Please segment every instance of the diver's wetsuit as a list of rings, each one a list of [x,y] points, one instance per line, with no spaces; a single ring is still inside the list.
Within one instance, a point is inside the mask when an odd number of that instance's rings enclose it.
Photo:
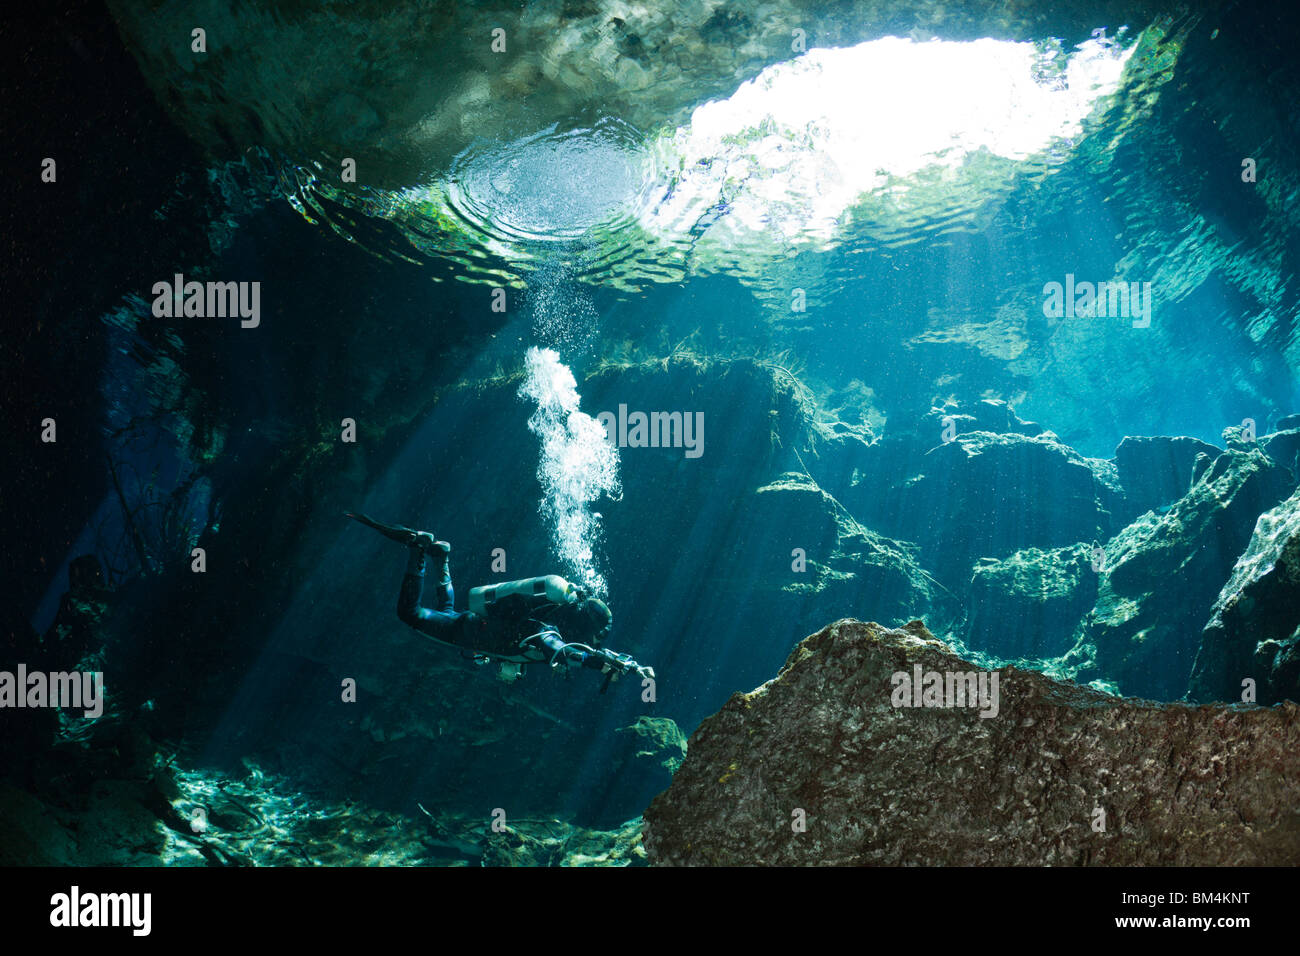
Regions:
[[[521,595],[508,596],[495,603],[490,619],[465,611],[454,611],[454,592],[450,576],[448,554],[434,551],[432,557],[436,579],[436,608],[423,607],[421,603],[428,553],[413,545],[398,599],[397,614],[403,622],[435,640],[475,652],[521,659],[520,641],[543,630],[542,620],[552,621],[558,616],[562,617],[566,609],[543,601],[541,606]],[[600,669],[605,665],[599,657],[572,648],[566,654],[582,666]],[[554,653],[564,641],[552,632],[538,640]]]
[[[441,560],[436,586],[437,604],[435,609],[422,606],[421,601],[427,563],[425,550],[413,545],[409,551],[408,565],[399,594],[397,609],[398,617],[406,624],[439,641],[467,648],[475,646],[473,631],[477,631],[470,612],[454,612],[454,593],[449,571],[449,563],[444,555]]]

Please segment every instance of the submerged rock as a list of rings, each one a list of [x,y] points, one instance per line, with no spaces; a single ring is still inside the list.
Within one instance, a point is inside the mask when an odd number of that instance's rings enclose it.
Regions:
[[[1205,627],[1191,677],[1189,696],[1194,700],[1240,700],[1245,679],[1255,680],[1258,703],[1268,704],[1287,698],[1300,699],[1300,490],[1285,502],[1259,517],[1249,544],[1216,601],[1210,621]]]
[[[620,728],[620,732],[629,732],[637,736],[640,747],[636,755],[639,758],[649,758],[657,761],[667,770],[674,772],[679,768],[687,751],[687,741],[675,721],[669,718],[648,717],[643,715],[637,718],[636,722],[628,727]]]
[[[1281,427],[1275,432],[1260,439],[1260,444],[1268,455],[1280,465],[1289,469],[1295,478],[1300,481],[1300,425],[1291,425],[1285,428]],[[1298,416],[1292,416],[1282,421],[1287,423]]]
[[[74,669],[88,654],[98,650],[103,638],[102,628],[110,609],[111,592],[105,587],[102,566],[94,555],[83,555],[73,560],[69,567],[69,589],[62,597],[54,620],[42,639],[43,660],[54,670]]]
[[[1092,552],[1089,545],[1083,544],[1047,551],[1036,549],[1021,550],[1003,559],[984,559],[974,568],[969,594],[965,640],[970,649],[1009,659],[1042,659],[1061,655],[1073,645],[1080,622],[1097,598],[1098,574],[1092,567]]]
[[[669,787],[645,812],[645,841],[651,863],[665,865],[1044,865],[1219,865],[1300,864],[1300,708],[1290,702],[1273,708],[1203,707],[1119,699],[1032,672],[1008,668],[999,673],[997,716],[984,719],[974,707],[894,708],[893,675],[921,670],[952,673],[976,670],[914,622],[899,630],[845,619],[805,638],[776,678],[747,694],[736,694],[692,735],[687,759]]]
[[[4,821],[4,839],[0,840],[0,866],[8,867],[27,866],[69,866],[87,862],[82,856],[80,860],[75,832],[60,822],[54,811],[37,797],[4,781],[0,781],[0,820]]]
[[[562,866],[567,867],[644,865],[645,852],[641,844],[641,821],[637,819],[625,823],[616,829],[608,831],[589,830],[556,821],[537,821],[492,832],[485,838],[481,862],[482,866]]]
[[[917,421],[893,423],[879,434],[863,426],[853,426],[840,422],[815,424],[811,430],[813,457],[808,461],[818,482],[867,525],[899,538],[918,541],[917,529],[925,515],[909,517],[901,513],[908,498],[915,498],[916,485],[923,482],[936,459],[930,457],[937,447],[974,433],[1032,438],[1044,433],[1038,424],[1021,420],[1006,402],[987,400],[968,405],[952,404],[934,408]],[[963,475],[976,476],[973,469]]]
[[[1203,454],[1212,459],[1218,456],[1220,449],[1194,438],[1184,437],[1125,437],[1115,449],[1114,461],[1125,495],[1125,518],[1130,521],[1148,510],[1158,510],[1184,496],[1193,484],[1193,468],[1197,458]]]
[[[164,755],[157,744],[133,728],[133,762],[125,762],[117,749],[97,748],[84,754],[95,766],[82,782],[85,794],[69,787],[66,772],[43,782],[37,793],[28,793],[0,780],[0,814],[5,838],[0,840],[0,865],[187,866],[335,866],[349,865],[462,866],[621,866],[645,864],[639,817],[604,831],[552,817],[497,816],[465,809],[430,809],[407,799],[404,813],[302,789],[299,781],[243,760],[244,774],[214,767],[195,768],[180,754]]]
[[[1104,463],[1085,459],[1048,432],[1033,438],[1016,433],[968,432],[946,442],[939,439],[924,455],[910,464],[912,476],[902,483],[895,520],[899,526],[886,531],[920,544],[942,580],[961,584],[976,559],[1008,555],[1025,548],[1055,548],[1109,536],[1111,503],[1118,494]]]
[[[956,617],[956,603],[943,586],[921,566],[919,549],[911,543],[888,538],[860,525],[851,514],[808,475],[790,472],[761,487],[742,504],[747,518],[735,536],[735,551],[772,583],[780,582],[787,599],[801,599],[801,623],[813,628],[821,616],[869,612],[888,620],[924,618],[931,628],[946,629]],[[738,593],[737,602],[753,603],[753,599]]]
[[[1146,513],[1108,543],[1097,603],[1080,640],[1097,667],[1080,669],[1080,680],[1102,677],[1116,682],[1122,693],[1168,700],[1184,697],[1203,627],[1218,593],[1248,541],[1257,516],[1280,501],[1290,490],[1289,474],[1254,446],[1225,450],[1188,493],[1163,514]]]
[[[941,434],[950,419],[957,432],[983,431],[998,434],[1017,434],[1033,438],[1046,431],[1038,423],[1021,419],[1006,401],[991,399],[985,399],[978,402],[966,404],[952,403],[939,408],[932,408],[924,420],[924,429],[934,434]]]

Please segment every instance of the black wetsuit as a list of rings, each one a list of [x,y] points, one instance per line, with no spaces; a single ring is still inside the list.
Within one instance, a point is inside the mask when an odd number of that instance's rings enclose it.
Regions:
[[[433,553],[432,557],[435,575],[436,607],[430,608],[421,604],[427,561],[426,551],[413,546],[399,595],[397,613],[403,622],[434,640],[473,652],[518,660],[529,659],[519,650],[521,641],[548,628],[558,632],[563,640],[565,633],[577,634],[578,620],[570,606],[557,605],[543,598],[512,594],[495,602],[489,618],[471,612],[454,610],[454,593],[446,554]],[[582,665],[598,669],[604,665],[599,657],[575,651],[571,653],[579,658]],[[544,642],[553,648],[559,643],[551,638]],[[536,651],[530,659],[539,657]]]

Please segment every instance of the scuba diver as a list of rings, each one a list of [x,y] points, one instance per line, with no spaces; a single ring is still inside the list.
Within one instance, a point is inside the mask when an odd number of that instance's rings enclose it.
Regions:
[[[378,522],[361,513],[346,515],[409,547],[409,559],[397,602],[398,619],[439,643],[454,646],[480,664],[499,661],[501,679],[511,682],[522,675],[525,664],[546,662],[554,669],[571,670],[585,668],[599,671],[607,675],[601,692],[626,672],[653,679],[653,669],[601,646],[612,630],[612,614],[604,602],[555,575],[477,587],[470,591],[468,611],[454,611],[454,596],[449,567],[450,545],[432,534]],[[425,577],[431,563],[434,577],[436,607],[424,607],[421,602]]]

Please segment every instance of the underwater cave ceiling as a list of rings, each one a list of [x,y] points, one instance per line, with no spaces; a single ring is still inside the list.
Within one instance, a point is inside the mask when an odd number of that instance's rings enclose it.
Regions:
[[[553,2],[514,6],[467,4],[242,8],[204,18],[180,2],[143,10],[112,2],[122,34],[161,103],[214,160],[237,158],[256,146],[273,157],[289,200],[306,217],[373,249],[365,231],[374,219],[395,223],[410,247],[404,254],[451,260],[465,280],[513,284],[557,242],[580,239],[579,278],[628,291],[714,272],[735,276],[764,298],[785,298],[791,285],[838,286],[815,255],[837,243],[905,247],[927,233],[985,225],[1026,162],[1054,169],[1071,155],[1087,121],[1101,118],[1127,64],[1130,82],[1155,88],[1176,58],[1182,20],[1124,4],[1027,6],[853,3],[665,5]],[[1153,95],[1126,106],[1109,145],[1149,107]],[[204,50],[195,53],[188,38],[199,29]]]
[[[632,4],[619,0],[543,0],[539,2],[446,2],[280,3],[198,7],[184,0],[138,4],[109,0],[120,30],[152,88],[184,129],[215,155],[237,155],[252,142],[304,161],[312,155],[364,157],[371,184],[396,189],[447,169],[452,159],[476,139],[514,138],[594,113],[615,116],[643,131],[682,121],[702,101],[729,94],[771,64],[792,58],[792,31],[802,30],[807,48],[851,45],[887,35],[960,40],[987,38],[1032,42],[1052,35],[1077,44],[1101,24],[1146,26],[1157,8],[1151,3],[1098,0],[1006,4],[1000,0],[916,3],[911,0],[754,3],[696,0],[663,5]],[[200,69],[189,43],[193,28],[206,30],[209,56]],[[504,30],[507,57],[496,58],[491,30]]]

